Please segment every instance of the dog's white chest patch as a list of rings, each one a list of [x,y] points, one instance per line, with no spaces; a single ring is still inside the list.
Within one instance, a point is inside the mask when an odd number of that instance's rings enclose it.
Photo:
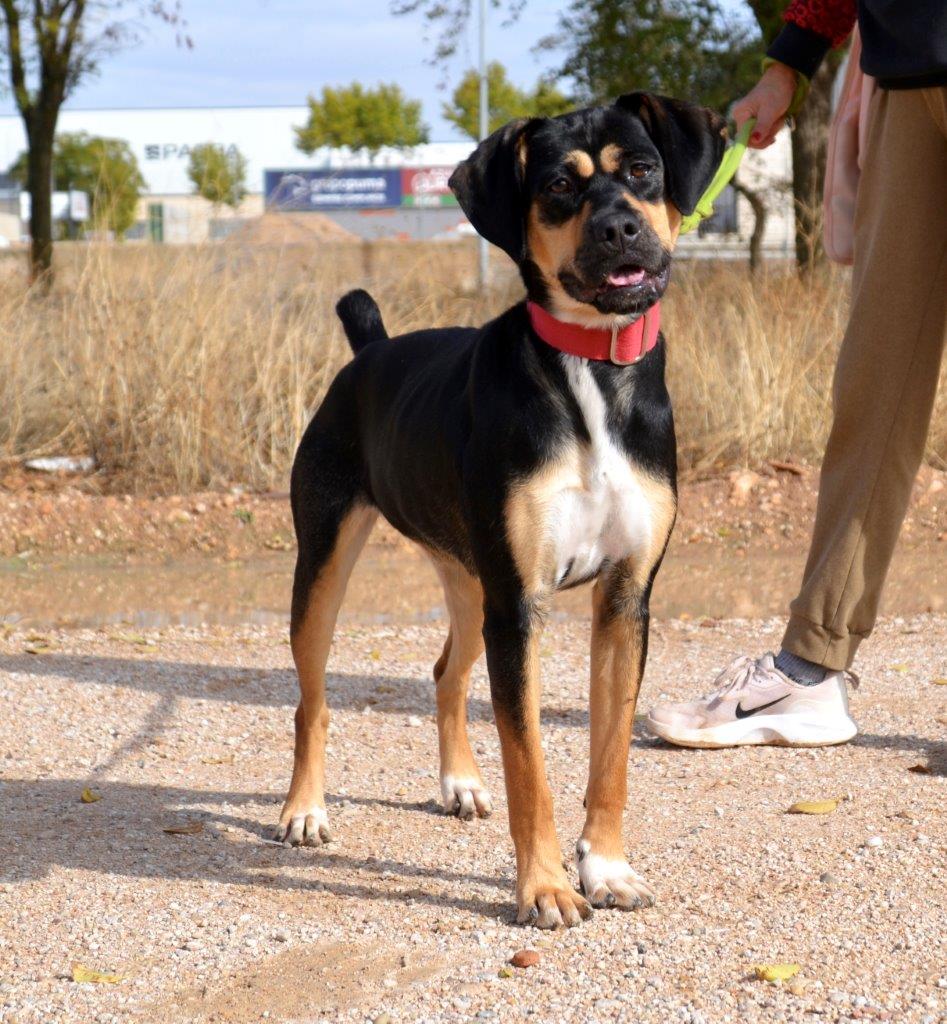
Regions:
[[[596,573],[606,561],[613,562],[647,552],[651,542],[652,520],[650,505],[626,456],[611,438],[607,426],[607,410],[604,398],[587,364],[577,356],[562,355],[562,361],[570,387],[583,417],[590,439],[589,444],[580,446],[577,478],[552,498],[555,509],[557,585],[561,586],[587,578]]]

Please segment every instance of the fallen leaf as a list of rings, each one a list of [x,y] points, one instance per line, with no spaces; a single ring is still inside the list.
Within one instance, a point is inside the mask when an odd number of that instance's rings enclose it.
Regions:
[[[770,982],[781,981],[788,980],[798,974],[801,968],[799,964],[784,963],[779,964],[758,964],[753,966],[753,970],[757,979]]]
[[[789,473],[793,475],[802,476],[805,474],[805,468],[794,463],[778,460],[769,460],[767,464],[775,470]]]
[[[80,798],[82,802],[87,804],[96,802],[102,799],[102,795],[87,787],[82,790]]]
[[[947,686],[947,678],[941,677],[937,677],[932,680],[932,684],[942,686]]]
[[[106,984],[117,984],[123,980],[123,976],[117,973],[103,972],[92,969],[79,964],[72,965],[72,977],[74,982],[81,983]]]
[[[931,768],[927,765],[920,763],[914,765],[909,767],[908,771],[913,773],[927,775],[933,774]]]
[[[202,821],[194,821],[188,823],[176,825],[171,825],[163,828],[163,832],[173,835],[193,835],[202,833],[204,826]]]
[[[208,765],[213,765],[234,764],[234,754],[227,754],[229,755],[211,756],[201,758],[201,763]]]
[[[789,807],[786,812],[790,814],[801,814],[818,815],[831,813],[838,807],[839,799],[824,799],[813,801],[798,801]]]
[[[909,672],[911,665],[904,663],[900,663],[892,666],[892,670],[900,674],[905,674]]]
[[[499,969],[497,973],[499,978],[509,978],[513,976],[513,970],[508,966],[504,966]]]
[[[539,953],[535,950],[525,949],[521,949],[514,954],[510,960],[510,964],[515,967],[522,969],[530,968],[538,964],[541,958]]]
[[[128,644],[142,646],[147,646],[153,643],[150,639],[143,635],[137,634],[119,633],[115,635],[115,639]]]

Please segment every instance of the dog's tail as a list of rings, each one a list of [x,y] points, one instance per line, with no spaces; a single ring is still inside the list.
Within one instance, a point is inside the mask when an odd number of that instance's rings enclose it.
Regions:
[[[389,338],[384,325],[378,305],[375,301],[365,290],[357,289],[346,293],[336,305],[336,312],[340,319],[347,338],[354,352],[358,352],[372,342]]]

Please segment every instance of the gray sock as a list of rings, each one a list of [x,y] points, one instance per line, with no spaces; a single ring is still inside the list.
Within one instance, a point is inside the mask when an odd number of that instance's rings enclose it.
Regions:
[[[782,648],[774,660],[776,668],[798,684],[806,686],[817,685],[823,681],[828,673],[827,669],[822,666],[800,657]]]

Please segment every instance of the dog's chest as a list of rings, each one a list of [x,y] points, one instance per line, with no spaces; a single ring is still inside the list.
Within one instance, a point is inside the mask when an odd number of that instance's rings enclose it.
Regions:
[[[604,564],[635,556],[649,549],[652,532],[652,513],[648,499],[627,456],[615,442],[607,429],[607,409],[603,395],[586,363],[574,356],[563,356],[562,360],[569,386],[581,413],[589,436],[589,443],[579,445],[573,464],[575,470],[562,479],[562,488],[551,496],[552,537],[555,548],[557,586],[569,585],[595,575]]]

